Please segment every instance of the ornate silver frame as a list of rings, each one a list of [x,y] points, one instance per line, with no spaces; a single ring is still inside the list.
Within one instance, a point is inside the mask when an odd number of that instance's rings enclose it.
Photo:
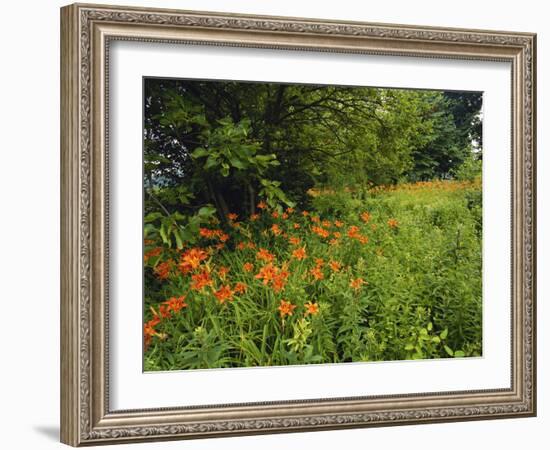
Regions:
[[[152,440],[207,437],[435,422],[529,416],[536,415],[535,254],[536,239],[535,182],[535,133],[536,35],[526,33],[440,28],[274,17],[75,4],[61,8],[61,397],[61,441],[74,446]],[[109,43],[116,39],[145,41],[197,43],[216,45],[447,58],[509,61],[512,66],[512,187],[512,384],[509,389],[439,393],[425,393],[380,397],[280,402],[154,410],[110,411],[108,395],[107,271],[105,262],[108,251],[106,235],[108,199],[106,195],[107,177],[107,68]]]

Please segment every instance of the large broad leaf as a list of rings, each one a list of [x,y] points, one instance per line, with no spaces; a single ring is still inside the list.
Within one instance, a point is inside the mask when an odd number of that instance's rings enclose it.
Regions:
[[[197,147],[191,154],[191,156],[194,158],[200,158],[208,156],[210,152],[204,148],[202,147]]]

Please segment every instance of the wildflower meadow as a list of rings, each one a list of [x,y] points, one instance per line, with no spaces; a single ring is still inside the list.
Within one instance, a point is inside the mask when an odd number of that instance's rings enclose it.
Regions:
[[[143,327],[144,369],[150,371],[470,357],[482,356],[482,198],[479,120],[480,96],[382,89],[158,80],[146,84],[144,159],[144,312]]]

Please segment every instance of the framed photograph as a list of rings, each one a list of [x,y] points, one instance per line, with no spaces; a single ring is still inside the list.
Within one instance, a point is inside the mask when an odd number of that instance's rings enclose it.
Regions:
[[[61,160],[62,164],[61,333],[61,441],[72,446],[466,420],[535,416],[536,412],[535,293],[535,134],[536,36],[530,33],[459,29],[74,4],[61,9]]]

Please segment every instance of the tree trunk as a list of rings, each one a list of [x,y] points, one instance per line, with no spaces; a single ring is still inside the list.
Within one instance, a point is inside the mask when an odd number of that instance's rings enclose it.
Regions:
[[[248,187],[249,201],[249,212],[252,216],[255,212],[256,205],[255,204],[255,192],[254,188],[250,182],[248,182],[247,187]]]
[[[227,223],[227,216],[229,212],[227,205],[223,197],[220,192],[215,189],[211,181],[207,178],[206,180],[208,188],[209,193],[215,204],[217,210],[218,216],[223,223]]]

